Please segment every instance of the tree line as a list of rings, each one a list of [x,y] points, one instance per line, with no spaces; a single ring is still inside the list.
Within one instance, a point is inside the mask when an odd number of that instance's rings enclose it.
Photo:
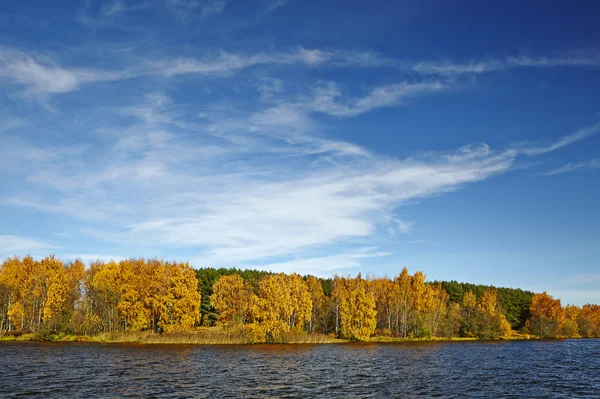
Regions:
[[[28,256],[21,259],[17,257],[5,260],[0,267],[0,333],[74,333],[88,335],[128,331],[143,331],[166,332],[192,328],[199,320],[200,294],[197,290],[198,283],[193,269],[186,263],[138,259],[125,260],[118,262],[92,262],[86,269],[80,260],[66,264],[52,255],[39,261]]]
[[[86,267],[80,260],[64,263],[53,256],[38,260],[28,257],[7,259],[0,265],[0,334],[70,334],[89,335],[135,331],[166,333],[192,330],[196,327],[218,326],[227,331],[235,331],[252,337],[251,342],[282,341],[287,333],[321,334],[364,342],[373,336],[395,338],[471,337],[485,339],[494,339],[511,336],[515,330],[541,337],[600,337],[600,307],[596,305],[566,306],[546,293],[537,294],[516,289],[490,287],[454,282],[427,282],[423,272],[409,273],[406,267],[394,278],[348,277],[336,276],[329,279],[253,270],[203,268],[195,270],[186,263],[139,259],[104,262],[92,262]]]

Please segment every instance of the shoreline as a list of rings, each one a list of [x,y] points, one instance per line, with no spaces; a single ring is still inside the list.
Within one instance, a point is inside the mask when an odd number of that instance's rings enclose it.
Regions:
[[[0,342],[51,342],[64,343],[69,342],[88,343],[124,344],[163,345],[257,345],[313,345],[336,344],[383,344],[406,343],[421,343],[470,342],[490,342],[534,340],[552,340],[589,339],[582,337],[543,338],[529,335],[525,336],[521,335],[496,339],[482,339],[474,337],[455,337],[445,338],[441,337],[427,338],[397,338],[376,336],[364,341],[353,341],[339,338],[306,336],[302,339],[282,340],[275,342],[249,342],[242,339],[236,340],[226,336],[209,338],[198,336],[198,333],[176,334],[134,333],[119,333],[117,334],[103,334],[91,336],[65,334],[49,335],[44,338],[34,334],[26,334],[19,336],[6,335],[0,337]]]

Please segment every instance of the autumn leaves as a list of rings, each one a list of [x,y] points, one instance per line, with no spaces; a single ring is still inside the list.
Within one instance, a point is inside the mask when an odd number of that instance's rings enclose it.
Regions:
[[[214,285],[210,303],[219,311],[218,322],[226,326],[233,327],[240,324],[250,324],[256,330],[262,332],[264,339],[275,340],[279,339],[283,333],[288,332],[292,329],[301,329],[308,325],[312,315],[313,302],[306,283],[298,274],[286,275],[284,273],[265,276],[259,283],[258,294],[254,293],[252,286],[238,275],[222,276]]]
[[[233,269],[193,269],[186,263],[157,260],[131,259],[118,262],[93,262],[86,268],[80,260],[66,264],[53,256],[38,260],[28,257],[7,259],[0,266],[0,335],[33,333],[41,337],[56,333],[88,335],[134,332],[161,333],[206,331],[216,323],[220,328],[215,329],[239,342],[307,342],[314,338],[336,337],[364,342],[378,336],[388,339],[451,337],[496,338],[514,335],[506,316],[506,309],[513,309],[522,296],[499,300],[498,290],[488,287],[476,293],[468,289],[457,295],[451,289],[447,292],[440,284],[426,282],[426,276],[420,271],[411,276],[406,268],[395,278],[336,277],[329,279]],[[530,294],[523,310],[531,313],[522,332],[540,337],[600,337],[600,305],[564,306],[546,293]],[[460,288],[458,283],[445,283],[451,288]],[[202,299],[199,289],[206,293]]]
[[[0,269],[0,333],[9,332],[16,334],[70,332],[87,335],[127,331],[145,331],[168,332],[192,329],[198,320],[200,297],[194,270],[185,263],[172,263],[155,260],[134,259],[117,262],[93,262],[86,271],[80,260],[66,266],[59,260],[52,256],[37,261],[30,257],[7,259]]]
[[[46,329],[57,329],[70,324],[72,311],[80,298],[80,286],[84,273],[84,264],[78,261],[66,266],[59,260],[52,256],[37,261],[28,256],[22,259],[14,258],[6,260],[0,268],[0,334],[8,331],[18,334],[28,332],[36,332]]]
[[[351,340],[366,341],[375,333],[376,329],[386,330],[387,335],[398,337],[422,337],[445,336],[448,319],[448,296],[440,286],[425,283],[425,274],[418,272],[412,277],[405,268],[398,277],[392,280],[386,278],[364,279],[360,274],[355,278],[334,277],[330,295],[325,295],[321,281],[311,276],[305,279],[296,274],[288,275],[282,274],[268,275],[260,279],[256,293],[251,284],[237,275],[222,276],[214,285],[211,303],[219,313],[217,322],[225,327],[237,328],[241,325],[252,326],[253,331],[262,331],[265,340],[278,340],[284,334],[292,330],[314,333],[330,334]]]
[[[569,337],[600,337],[600,306],[591,304],[588,304],[581,307],[570,305],[563,307],[560,300],[556,299],[544,292],[543,293],[534,295],[530,308],[531,312],[531,317],[527,322],[525,326],[525,331],[544,338]]]

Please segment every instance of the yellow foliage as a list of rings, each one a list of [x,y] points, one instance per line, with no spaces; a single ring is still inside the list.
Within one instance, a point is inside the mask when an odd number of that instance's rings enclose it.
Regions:
[[[344,278],[338,288],[338,294],[341,298],[340,305],[340,313],[341,319],[342,335],[351,339],[362,341],[367,341],[374,332],[376,328],[376,315],[374,294],[368,292],[366,282],[360,279],[360,274],[355,281],[349,281]]]
[[[211,305],[215,307],[219,313],[217,320],[219,323],[230,324],[245,323],[251,321],[251,301],[250,299],[253,294],[251,285],[238,275],[234,274],[235,275],[223,276],[213,284],[213,293],[210,298]]]
[[[462,305],[465,308],[475,308],[477,303],[477,299],[475,294],[471,291],[469,291],[464,294],[463,298]]]
[[[497,291],[495,290],[487,289],[483,294],[478,308],[493,316],[496,314],[497,302]]]
[[[300,276],[296,274],[289,275],[281,274],[265,276],[259,285],[259,296],[256,300],[256,312],[255,317],[263,327],[266,334],[273,338],[277,338],[284,332],[288,332],[293,327],[302,327],[309,322],[312,312],[312,301],[306,284]]]

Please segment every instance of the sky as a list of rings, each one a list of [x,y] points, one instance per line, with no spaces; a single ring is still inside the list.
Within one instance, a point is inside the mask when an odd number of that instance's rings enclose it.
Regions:
[[[394,277],[406,266],[411,272],[422,270],[430,280],[452,280],[549,292],[569,304],[600,303],[600,32],[598,2],[479,1],[181,0],[32,1],[3,1],[0,7],[0,257],[55,254],[65,260],[117,260],[140,256],[189,261],[193,267],[240,267],[326,276],[356,274]]]

